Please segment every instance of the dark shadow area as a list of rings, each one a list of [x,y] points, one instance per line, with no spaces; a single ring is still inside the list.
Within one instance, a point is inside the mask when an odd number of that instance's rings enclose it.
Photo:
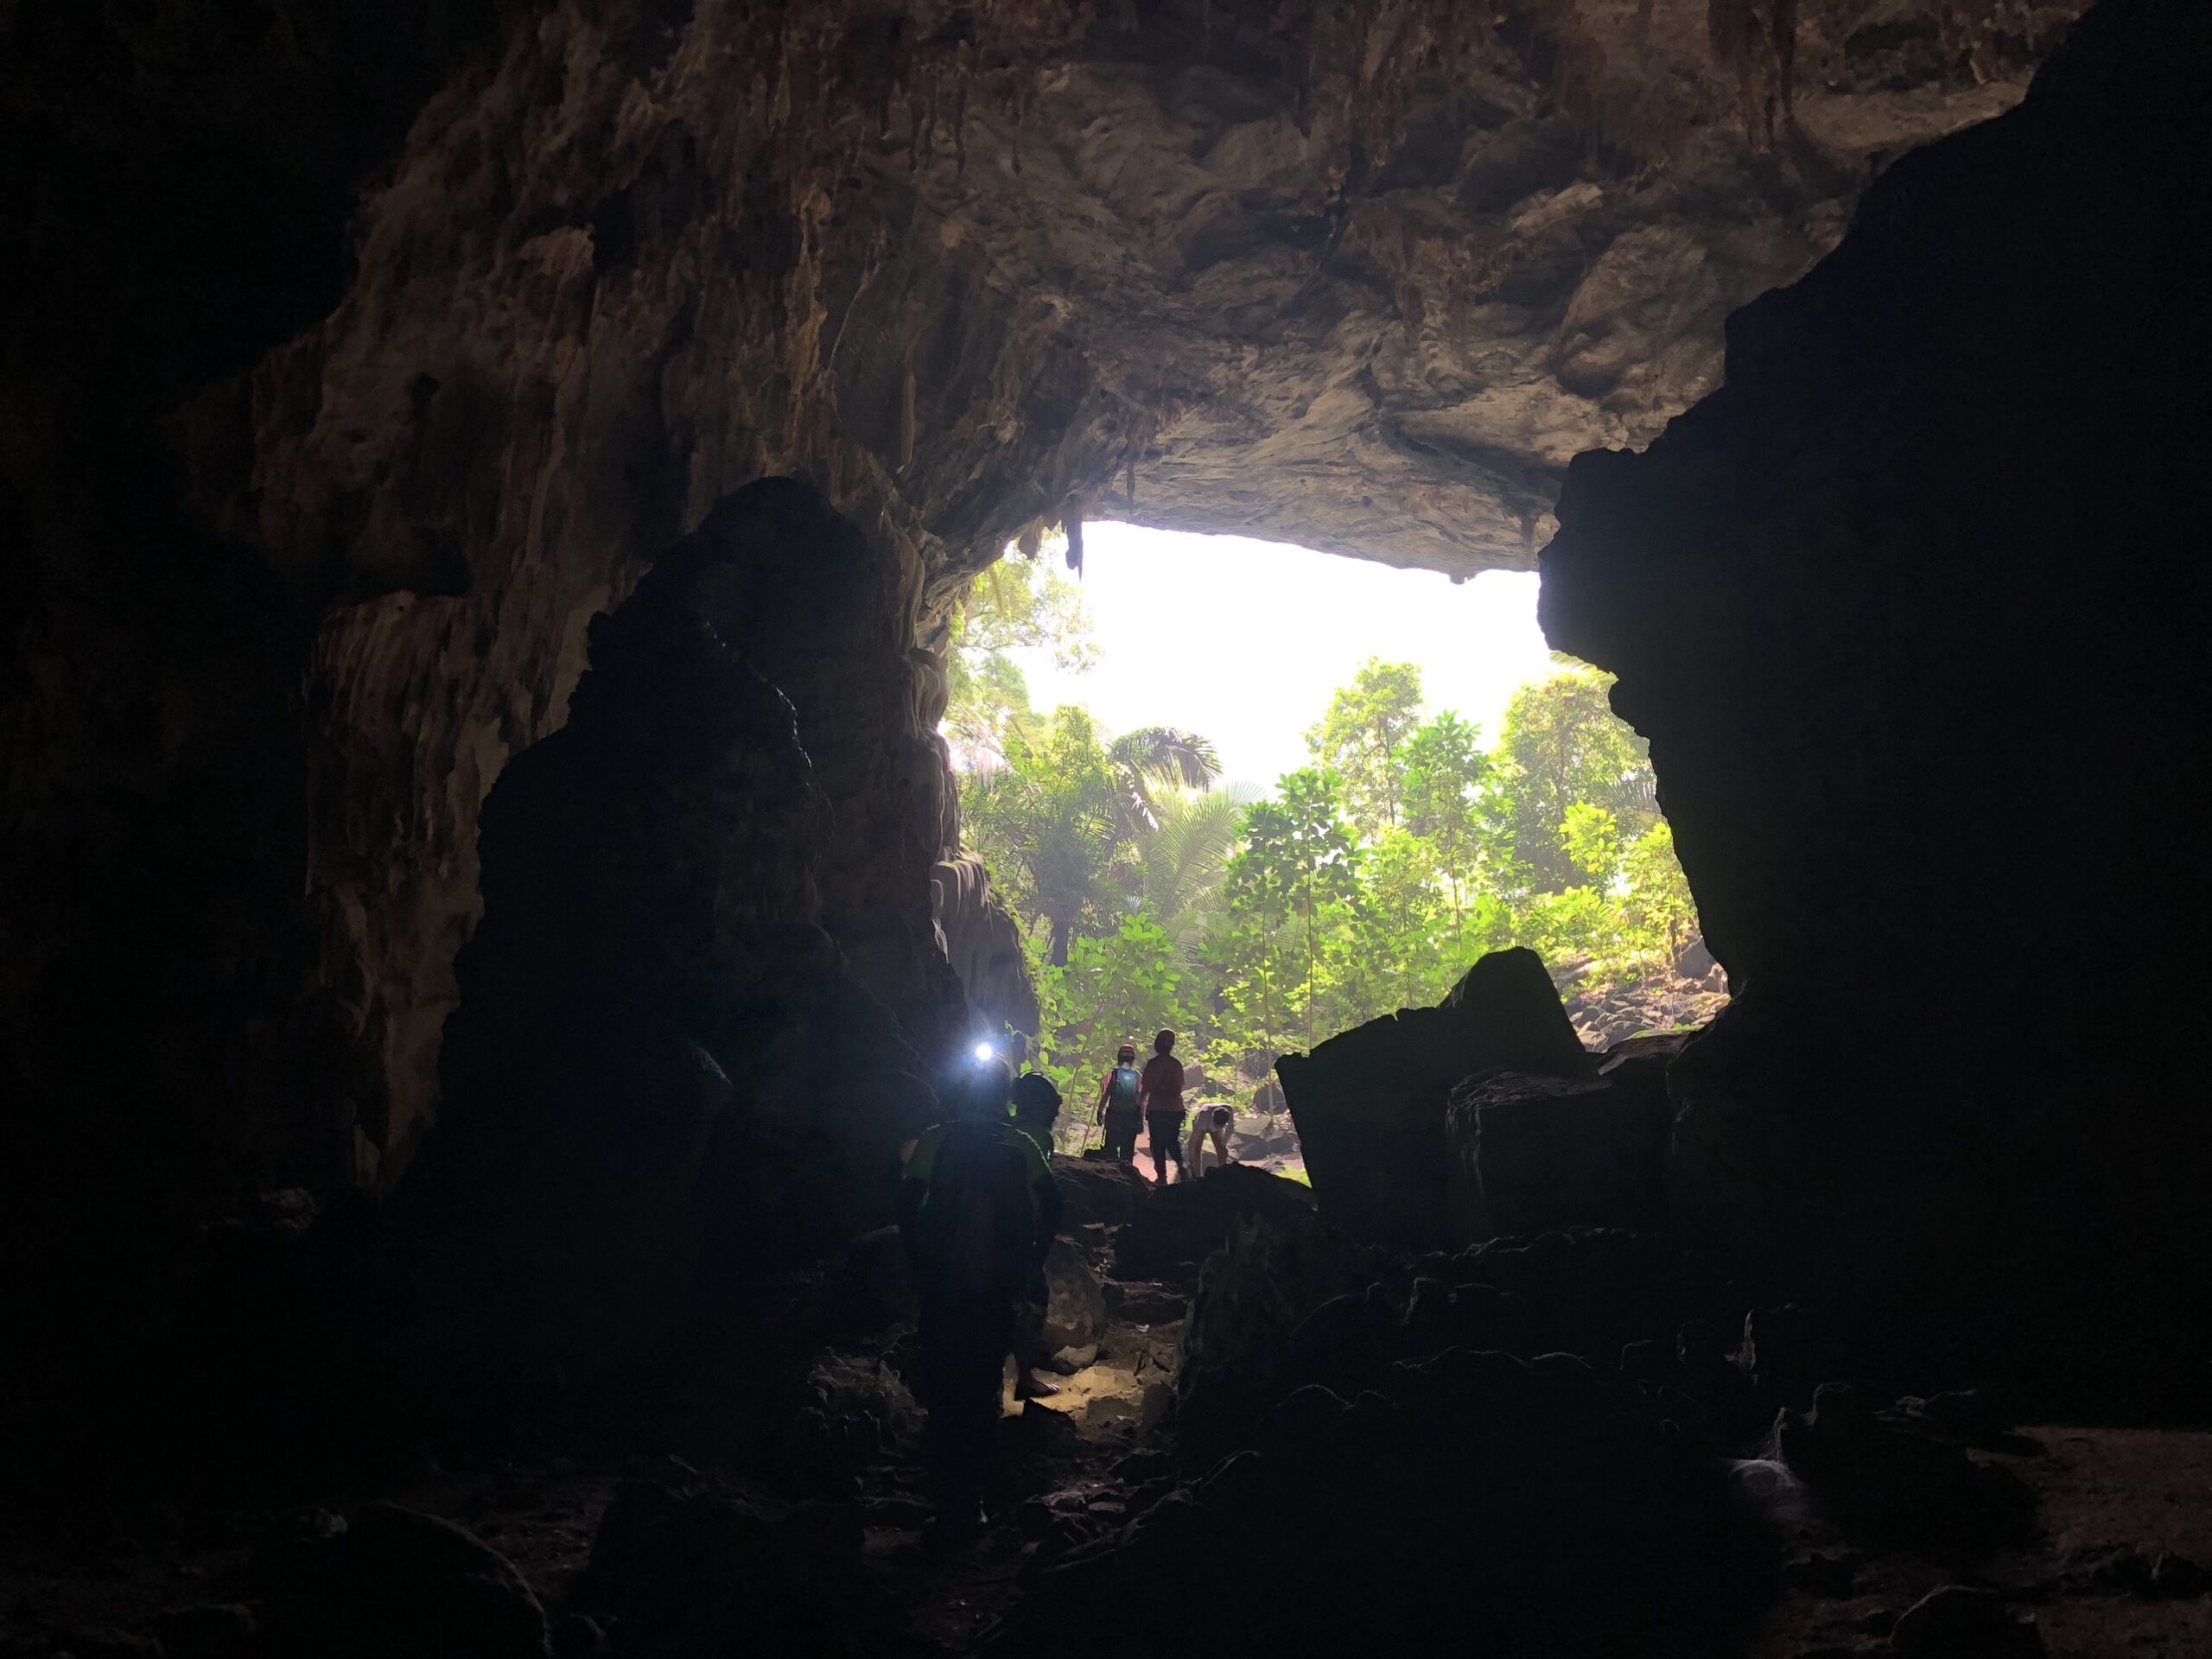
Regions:
[[[2071,32],[1911,14],[1846,41],[1725,5],[1695,29],[1562,5],[1478,31],[1431,11],[1239,4],[884,15],[612,2],[329,26],[290,6],[106,8],[73,24],[10,16],[9,118],[66,150],[9,162],[33,255],[114,154],[114,196],[39,282],[129,312],[156,264],[118,226],[138,213],[179,264],[173,298],[79,355],[27,312],[9,332],[4,511],[38,541],[0,658],[0,1078],[7,1100],[0,1659],[719,1659],[719,1656],[1474,1651],[1529,1659],[2196,1654],[2212,1608],[2212,1210],[2195,1010],[2212,1004],[2196,842],[2207,814],[2205,131],[2212,13],[2183,0],[2106,0]],[[1017,1004],[1027,979],[960,835],[941,720],[948,607],[1011,537],[1154,464],[1166,523],[1235,465],[1287,512],[1465,563],[1535,517],[1435,444],[1359,448],[1408,413],[1416,360],[1473,454],[1546,407],[1577,448],[1542,568],[1549,638],[1617,674],[1734,1001],[1707,1029],[1590,1045],[1530,952],[1484,956],[1445,1000],[1319,1039],[1276,1071],[1313,1184],[1235,1164],[1159,1189],[1118,1160],[1012,1148],[1039,1205],[999,1397],[963,1396],[990,1440],[980,1516],[941,1513],[922,1474],[924,1252],[892,1226],[906,1149],[954,1100],[1002,1111],[958,1062],[977,1006]],[[1817,133],[1897,87],[1938,136],[1875,179],[1839,245],[1778,224],[1874,154]],[[1556,352],[1501,416],[1464,367],[1489,348]],[[1725,384],[1656,293],[1703,317],[1800,269],[1730,322]],[[2024,104],[1970,126],[1965,103],[2041,59]],[[364,254],[350,281],[329,240],[358,206]],[[1671,69],[1639,96],[1619,29]],[[1235,384],[1230,361],[1300,365],[1271,390]],[[287,117],[346,81],[326,130]]]

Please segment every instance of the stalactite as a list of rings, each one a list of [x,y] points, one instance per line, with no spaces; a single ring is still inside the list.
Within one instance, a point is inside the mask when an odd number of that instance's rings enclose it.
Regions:
[[[1736,79],[1746,132],[1755,150],[1769,150],[1793,118],[1795,60],[1799,0],[1707,0],[1707,38],[1717,62]]]
[[[1071,497],[1062,506],[1062,526],[1066,537],[1065,568],[1081,577],[1084,560],[1084,504],[1080,497]]]

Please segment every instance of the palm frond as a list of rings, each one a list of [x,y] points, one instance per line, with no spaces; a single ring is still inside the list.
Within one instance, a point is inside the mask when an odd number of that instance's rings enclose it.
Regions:
[[[1163,770],[1169,771],[1182,787],[1203,790],[1221,774],[1218,753],[1211,741],[1198,734],[1167,727],[1153,727],[1136,729],[1117,739],[1108,753],[1117,768],[1141,774]]]
[[[1180,952],[1194,949],[1203,931],[1207,906],[1220,887],[1240,826],[1243,804],[1228,793],[1166,794],[1160,826],[1144,852],[1144,902],[1147,912],[1166,931]]]

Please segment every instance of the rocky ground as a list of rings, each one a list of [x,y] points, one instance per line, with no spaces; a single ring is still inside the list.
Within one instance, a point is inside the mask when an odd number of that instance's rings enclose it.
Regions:
[[[1424,1245],[1364,1241],[1343,1217],[1358,1170],[1329,1166],[1324,1192],[1272,1173],[1303,1157],[1287,1119],[1240,1117],[1232,1166],[1161,1188],[1140,1166],[1058,1157],[1065,1228],[1046,1262],[1049,1398],[1018,1402],[1009,1359],[985,1530],[942,1541],[920,1477],[912,1291],[895,1231],[865,1234],[810,1269],[772,1279],[706,1388],[584,1427],[520,1421],[439,1440],[347,1417],[385,1449],[324,1467],[255,1445],[251,1410],[175,1405],[148,1446],[190,1446],[156,1473],[112,1455],[51,1461],[74,1481],[0,1504],[0,1659],[716,1659],[729,1654],[1114,1656],[1253,1649],[1294,1656],[1425,1650],[1447,1629],[1467,1651],[1539,1659],[2017,1659],[2200,1655],[2212,1647],[2212,1433],[2193,1427],[2017,1426],[2048,1392],[1931,1370],[1924,1343],[1842,1324],[1745,1263],[1719,1261],[1647,1226],[1636,1149],[1665,1125],[1647,1109],[1681,1038],[1643,1035],[1588,1055],[1525,951],[1480,963],[1440,1009],[1399,1015],[1337,1039],[1286,1087],[1318,1147],[1344,1109],[1368,1128],[1336,1147],[1411,1213],[1415,1158],[1453,1160]],[[1504,1055],[1518,1068],[1468,1072],[1427,1140],[1390,1134],[1378,1076],[1437,1105],[1426,1081]],[[271,1256],[312,1249],[318,1234],[311,1205],[258,1232],[262,1276],[240,1281],[237,1306],[269,1325]],[[251,1324],[217,1325],[235,1385],[254,1386]],[[1345,1070],[1369,1082],[1349,1107],[1326,1091]],[[182,1370],[161,1398],[194,1400]]]
[[[1599,1050],[1637,1035],[1704,1026],[1730,1001],[1726,975],[1699,941],[1684,952],[1669,969],[1616,980],[1594,975],[1587,959],[1569,958],[1552,976],[1577,1033],[1586,1047]]]
[[[1720,1313],[1745,1294],[1659,1238],[1599,1229],[1414,1258],[1354,1245],[1318,1222],[1305,1189],[1246,1167],[1160,1192],[1110,1166],[1061,1160],[1070,1225],[1050,1268],[1060,1394],[1005,1408],[990,1528],[970,1545],[933,1548],[916,1461],[921,1414],[903,1380],[912,1338],[895,1247],[874,1235],[825,1270],[845,1300],[888,1311],[817,1351],[772,1454],[744,1468],[657,1454],[521,1455],[461,1467],[425,1462],[302,1503],[192,1495],[12,1514],[0,1543],[0,1654],[83,1659],[269,1656],[708,1656],[743,1651],[899,1655],[1211,1651],[1235,1629],[1282,1653],[1392,1652],[1448,1617],[1486,1652],[1745,1655],[1760,1659],[2202,1654],[2212,1639],[2212,1433],[2008,1425],[1997,1402],[1972,1393],[1892,1400],[1821,1380],[1847,1368],[1802,1309]],[[1196,1565],[1268,1560],[1265,1592]]]

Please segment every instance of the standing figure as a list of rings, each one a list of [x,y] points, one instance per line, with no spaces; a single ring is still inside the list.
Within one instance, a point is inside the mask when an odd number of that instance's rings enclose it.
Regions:
[[[901,1234],[915,1273],[918,1306],[917,1393],[927,1411],[923,1451],[938,1510],[936,1536],[958,1537],[979,1524],[984,1482],[1000,1409],[1002,1367],[1014,1334],[1017,1303],[1031,1291],[1059,1224],[1061,1200],[1048,1165],[1032,1139],[1006,1118],[1012,1079],[1006,1064],[994,1058],[980,1061],[954,1096],[954,1118],[923,1132],[908,1159],[899,1193]]]
[[[1059,1386],[1037,1376],[1038,1368],[1052,1357],[1044,1336],[1052,1294],[1044,1265],[1040,1260],[1017,1305],[1014,1351],[1017,1368],[1014,1392],[1017,1400],[1044,1398],[1060,1393]],[[1048,1165],[1055,1149],[1054,1128],[1063,1099],[1050,1077],[1033,1071],[1017,1078],[1013,1088],[1013,1122],[1016,1131],[1031,1139]]]
[[[1210,1138],[1212,1144],[1212,1167],[1226,1167],[1230,1161],[1227,1137],[1233,1118],[1230,1108],[1221,1106],[1201,1107],[1193,1116],[1184,1154],[1185,1179],[1196,1179],[1205,1169],[1205,1144]]]
[[[1134,1162],[1141,1118],[1141,1077],[1136,1065],[1135,1046],[1125,1043],[1119,1047],[1115,1065],[1102,1077],[1097,1101],[1096,1120],[1104,1126],[1105,1150],[1109,1157],[1124,1162]]]
[[[1157,1184],[1166,1184],[1166,1163],[1172,1160],[1180,1173],[1185,1170],[1180,1144],[1185,1113],[1181,1095],[1185,1084],[1184,1067],[1172,1054],[1177,1035],[1170,1029],[1156,1033],[1154,1057],[1146,1064],[1141,1079],[1141,1106],[1146,1121]]]

